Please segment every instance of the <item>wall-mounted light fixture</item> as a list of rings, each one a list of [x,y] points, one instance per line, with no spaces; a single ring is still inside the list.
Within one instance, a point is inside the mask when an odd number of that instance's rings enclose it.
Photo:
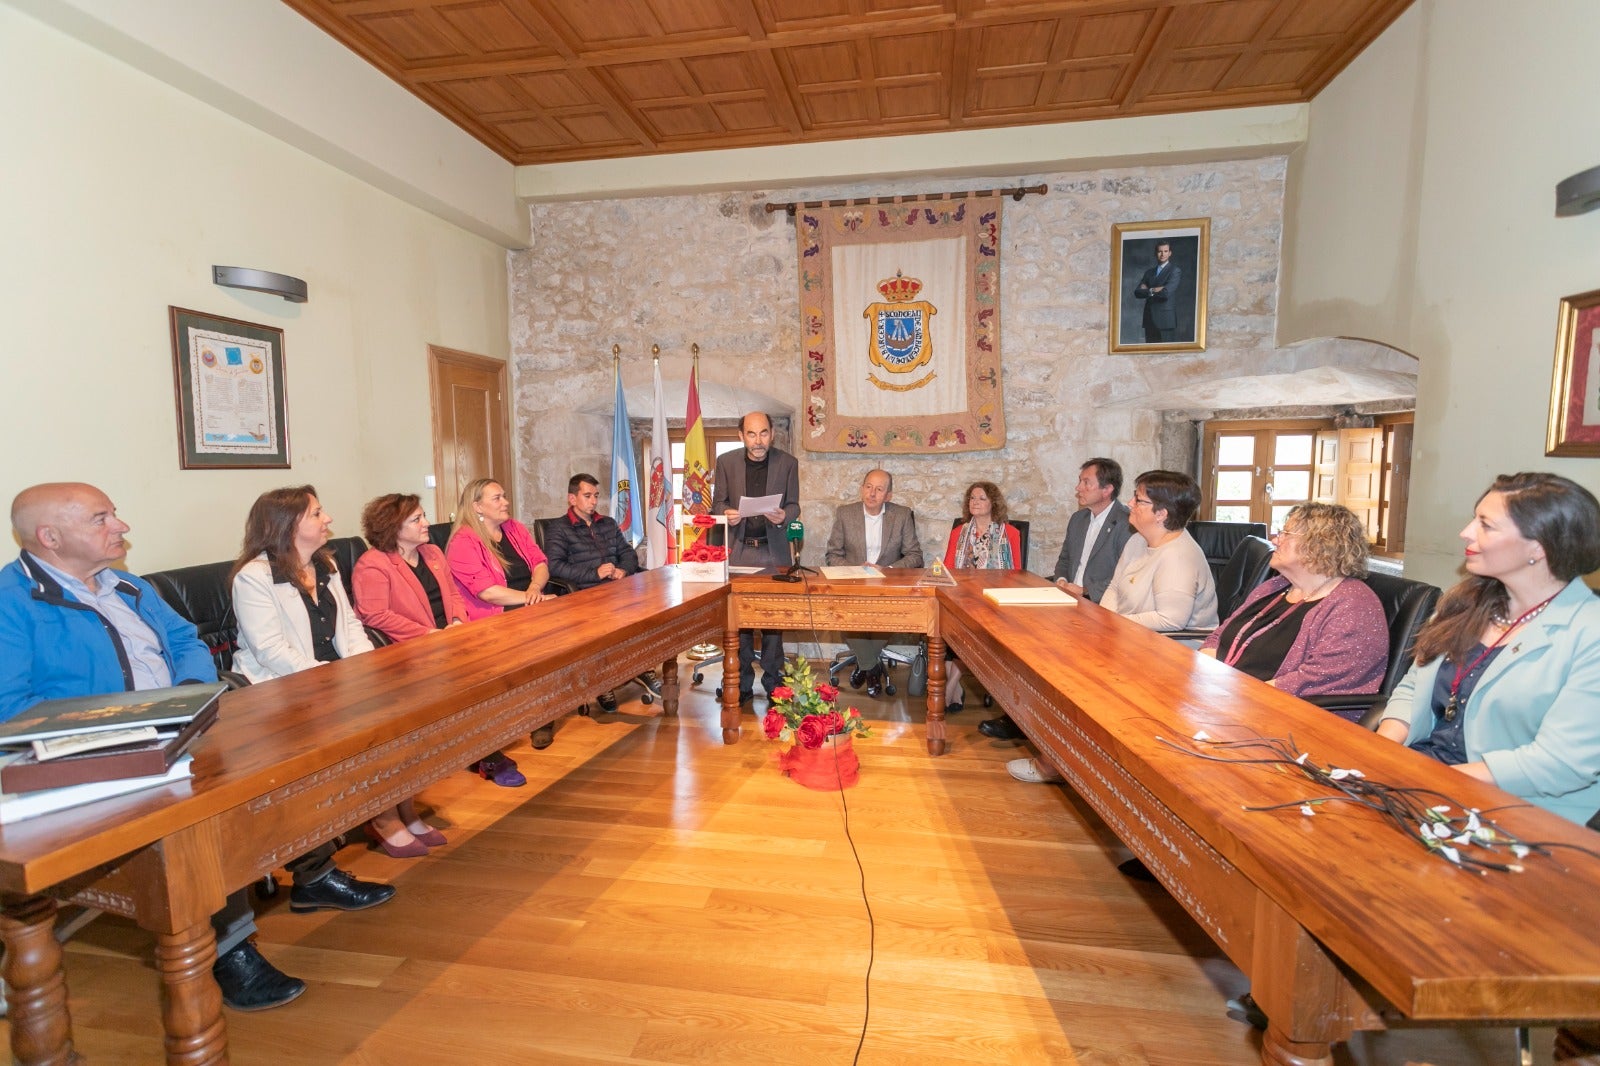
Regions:
[[[1561,218],[1582,214],[1600,207],[1600,165],[1573,175],[1556,185],[1556,215]]]
[[[290,303],[306,303],[309,296],[306,281],[290,276],[253,268],[213,265],[213,280],[218,285],[252,290],[280,296]]]

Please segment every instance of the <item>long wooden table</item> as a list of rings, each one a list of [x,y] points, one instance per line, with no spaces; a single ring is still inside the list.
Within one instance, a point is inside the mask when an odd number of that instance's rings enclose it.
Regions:
[[[52,934],[58,897],[127,915],[156,934],[167,1062],[189,1066],[227,1061],[227,1046],[219,992],[211,974],[216,942],[209,919],[230,892],[253,882],[316,846],[647,669],[663,669],[665,713],[677,713],[677,653],[724,632],[726,586],[679,584],[675,571],[665,569],[223,695],[220,720],[196,747],[193,780],[0,828],[0,922],[14,1058],[28,1065],[74,1063],[61,952]]]
[[[776,582],[769,573],[735,576],[731,579],[724,639],[724,673],[722,723],[724,743],[738,743],[741,720],[737,678],[739,630],[769,628],[801,633],[822,630],[881,633],[915,632],[928,637],[927,744],[931,755],[943,754],[946,746],[944,645],[940,635],[938,592],[941,585],[930,581],[925,570],[887,570],[878,578],[833,580],[807,574],[802,582]]]
[[[1550,1024],[1600,1020],[1600,859],[1571,850],[1525,859],[1526,872],[1477,874],[1432,855],[1369,810],[1330,803],[1308,818],[1295,809],[1259,814],[1244,807],[1292,803],[1323,792],[1297,772],[1207,761],[1179,750],[1203,729],[1211,738],[1290,737],[1320,765],[1361,769],[1372,780],[1436,790],[1460,806],[1484,810],[1523,839],[1600,850],[1600,836],[1381,738],[1086,602],[1073,606],[1000,608],[981,595],[983,586],[1040,584],[1032,575],[962,575],[959,587],[940,592],[939,623],[945,640],[1070,783],[1252,981],[1253,994],[1270,1019],[1261,1059],[1276,1066],[1328,1066],[1331,1044],[1398,1019],[1435,1023]]]

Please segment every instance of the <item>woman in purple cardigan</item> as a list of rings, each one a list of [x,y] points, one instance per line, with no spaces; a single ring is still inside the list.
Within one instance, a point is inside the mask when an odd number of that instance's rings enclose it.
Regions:
[[[1205,641],[1200,650],[1293,695],[1377,693],[1386,669],[1389,637],[1386,615],[1374,592],[1360,579],[1366,575],[1368,547],[1361,521],[1345,507],[1311,502],[1292,509],[1274,538],[1275,550],[1270,563],[1280,576],[1261,584]]]

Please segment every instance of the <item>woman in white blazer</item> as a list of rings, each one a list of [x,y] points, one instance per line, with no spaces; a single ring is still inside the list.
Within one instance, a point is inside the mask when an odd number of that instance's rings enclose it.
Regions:
[[[373,645],[348,598],[331,552],[326,547],[332,524],[311,485],[272,490],[257,498],[247,517],[242,551],[232,571],[232,596],[240,635],[233,666],[255,684],[373,650]],[[369,823],[368,832],[392,857],[415,857],[427,854],[427,846],[415,838],[402,811],[391,808]]]

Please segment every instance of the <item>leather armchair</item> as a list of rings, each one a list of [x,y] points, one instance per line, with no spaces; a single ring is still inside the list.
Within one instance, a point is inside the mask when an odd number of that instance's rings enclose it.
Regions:
[[[1335,694],[1301,697],[1317,706],[1349,716],[1359,712],[1361,724],[1370,729],[1376,728],[1388,699],[1411,665],[1412,653],[1418,631],[1432,615],[1441,595],[1440,588],[1423,582],[1375,573],[1364,579],[1383,605],[1390,633],[1388,666],[1377,694]]]

